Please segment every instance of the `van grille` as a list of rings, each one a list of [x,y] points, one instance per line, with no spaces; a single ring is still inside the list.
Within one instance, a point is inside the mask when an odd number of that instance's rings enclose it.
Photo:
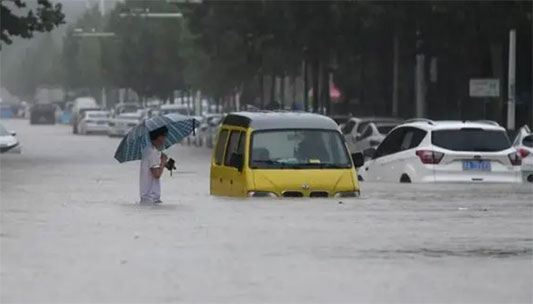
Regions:
[[[303,193],[298,191],[287,191],[283,192],[283,197],[303,197]]]
[[[329,195],[330,194],[326,191],[314,191],[310,193],[310,197],[315,197],[313,198],[322,197],[328,197]]]

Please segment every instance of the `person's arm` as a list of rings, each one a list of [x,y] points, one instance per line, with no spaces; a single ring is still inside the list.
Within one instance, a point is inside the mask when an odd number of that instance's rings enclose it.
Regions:
[[[159,164],[152,167],[150,169],[152,175],[155,179],[159,179],[163,173],[165,167],[167,162],[168,158],[165,154],[162,153],[161,155],[160,162]]]

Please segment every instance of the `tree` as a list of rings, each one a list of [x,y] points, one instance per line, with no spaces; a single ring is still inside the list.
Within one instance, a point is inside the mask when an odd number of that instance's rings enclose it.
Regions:
[[[32,38],[34,32],[48,32],[59,25],[64,23],[64,15],[61,10],[62,6],[59,2],[53,6],[49,0],[37,0],[37,8],[26,10],[27,6],[24,0],[3,0],[0,3],[1,21],[0,47],[2,42],[8,44],[12,42],[12,37],[17,36],[24,38]]]
[[[153,13],[160,12],[177,12],[177,8],[163,1],[133,1],[129,0],[117,5],[110,15],[105,30],[114,33],[116,38],[104,41],[104,49],[106,54],[103,59],[104,67],[108,82],[119,87],[130,87],[143,97],[149,97],[156,96],[162,99],[168,99],[172,97],[174,89],[185,89],[184,76],[184,61],[181,54],[185,47],[184,38],[186,34],[185,26],[180,19],[153,19],[140,17],[135,14],[136,10],[149,11]]]

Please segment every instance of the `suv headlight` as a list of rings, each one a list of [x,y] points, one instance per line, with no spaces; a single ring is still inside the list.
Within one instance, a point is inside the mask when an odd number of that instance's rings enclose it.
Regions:
[[[251,197],[277,197],[277,196],[274,192],[262,191],[250,191],[249,193],[248,191],[248,196]]]
[[[337,198],[344,198],[355,197],[359,197],[360,195],[360,191],[356,190],[354,191],[347,191],[337,192],[334,197]]]

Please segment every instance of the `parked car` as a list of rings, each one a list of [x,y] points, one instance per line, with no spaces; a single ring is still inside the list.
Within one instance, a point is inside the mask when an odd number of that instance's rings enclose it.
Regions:
[[[522,158],[522,174],[523,180],[528,182],[533,183],[533,135],[527,125],[520,129],[517,135],[513,144]]]
[[[346,123],[347,122],[352,118],[352,115],[333,115],[329,117],[331,118],[338,124],[340,129],[342,129]]]
[[[358,172],[364,181],[413,182],[421,183],[428,182],[503,182],[514,183],[521,182],[521,175],[520,171],[521,157],[511,144],[504,128],[495,123],[487,122],[412,120],[397,127],[391,131],[377,148],[370,148],[364,151],[364,155],[371,158]]]
[[[120,103],[115,106],[113,110],[113,116],[116,116],[125,113],[132,113],[142,109],[142,107],[140,104],[136,103],[133,103],[129,102],[131,103]]]
[[[189,109],[187,105],[188,104],[164,104],[166,105],[161,105],[159,112],[160,115],[163,115],[171,113],[175,113],[187,116],[191,115],[192,113]]]
[[[199,129],[201,125],[205,119],[205,117],[199,116],[191,116],[189,117],[195,119],[195,128],[193,133],[186,138],[186,141],[187,145],[191,145],[192,144],[196,146],[198,146],[199,138],[198,140],[198,135]]]
[[[30,114],[30,124],[56,124],[56,116],[58,108],[56,104],[36,104],[31,107]]]
[[[402,122],[399,118],[378,117],[352,117],[341,127],[341,131],[351,152],[360,151],[362,150],[356,150],[355,144],[359,139],[368,124],[373,122],[376,123],[394,123],[398,124]]]
[[[0,125],[0,153],[21,153],[21,147],[19,142],[14,131],[8,132],[5,127],[1,124]]]
[[[108,124],[110,116],[109,112],[105,111],[85,111],[82,118],[79,123],[78,128],[79,133],[84,135],[91,133],[107,133],[108,129]]]
[[[110,137],[119,136],[124,136],[134,127],[140,123],[144,119],[144,115],[140,111],[135,113],[126,113],[122,114],[110,119],[108,123],[108,134]]]
[[[73,128],[73,133],[76,134],[78,133],[78,128],[80,120],[83,116],[83,112],[100,110],[94,98],[90,97],[79,97],[75,99],[72,109],[71,119],[71,123]]]
[[[222,114],[208,114],[204,116],[197,130],[196,140],[195,144],[198,146],[202,146],[205,144],[207,147],[212,148],[214,143],[214,138],[216,135],[217,128],[220,124],[223,118]]]
[[[398,122],[372,122],[368,123],[361,134],[357,138],[356,142],[348,145],[350,150],[352,153],[364,151],[365,149],[378,146],[383,140],[388,133],[395,127],[400,123]]]
[[[311,113],[247,112],[237,112],[225,116],[211,160],[210,191],[212,195],[251,197],[356,197],[360,191],[354,164],[361,165],[362,159],[353,162],[343,141],[337,125],[331,118]]]

